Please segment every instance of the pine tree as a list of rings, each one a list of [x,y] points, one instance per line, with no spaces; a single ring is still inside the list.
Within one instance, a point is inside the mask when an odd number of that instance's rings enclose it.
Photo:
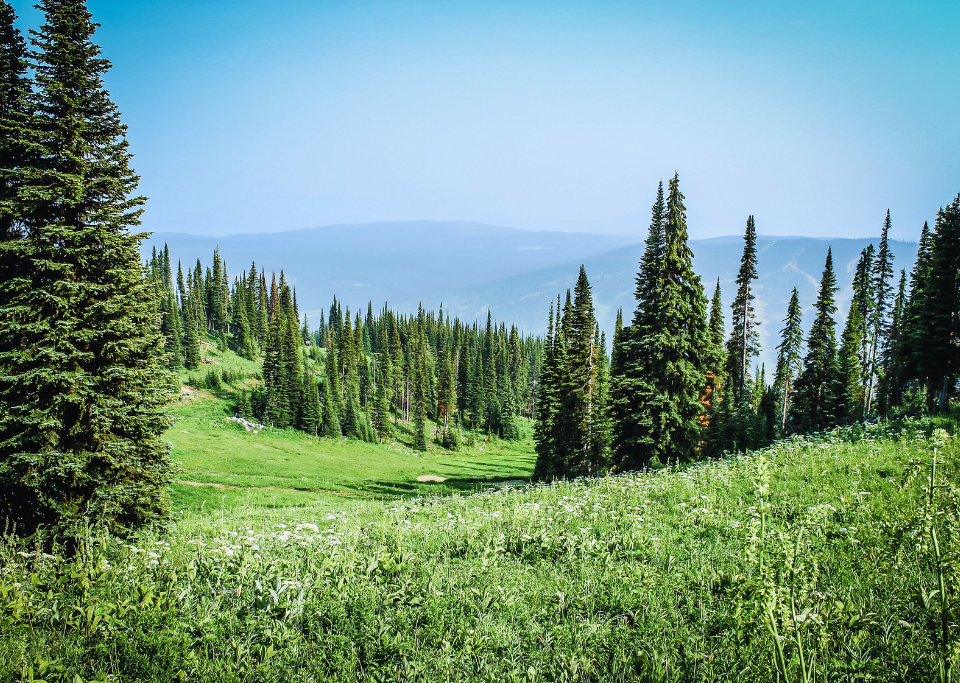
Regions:
[[[581,266],[573,299],[569,293],[553,348],[552,367],[547,379],[553,384],[547,402],[551,404],[549,415],[550,421],[545,426],[550,435],[538,451],[538,461],[544,460],[534,468],[546,478],[594,476],[606,466],[609,443],[609,429],[607,423],[606,358],[600,343],[593,305],[591,288],[583,266]],[[562,363],[557,362],[559,353],[563,353]],[[541,411],[541,421],[547,416]]]
[[[444,350],[443,358],[440,365],[440,375],[437,388],[438,400],[437,412],[438,416],[438,429],[442,428],[443,434],[445,435],[456,408],[456,395],[455,378],[453,368],[451,349],[447,346]]]
[[[19,269],[14,267],[21,256],[22,243],[4,244],[26,238],[28,228],[23,218],[31,211],[31,202],[24,194],[28,187],[38,182],[37,155],[33,143],[36,139],[38,121],[33,111],[32,92],[28,71],[27,48],[20,31],[15,26],[16,14],[12,6],[4,0],[0,0],[0,280],[6,280],[17,276]]]
[[[872,338],[870,332],[870,322],[874,317],[874,313],[876,306],[876,297],[874,288],[875,247],[871,244],[862,251],[856,267],[853,282],[853,299],[856,303],[863,322],[860,332],[860,338],[858,356],[858,362],[862,372],[861,381],[863,389],[861,393],[864,399],[864,404],[861,409],[861,413],[867,410],[866,401],[870,380],[870,373],[872,350]]]
[[[35,33],[38,122],[36,142],[43,151],[37,166],[45,181],[31,189],[32,205],[23,217],[26,239],[15,242],[17,279],[0,279],[0,515],[3,523],[16,523],[18,532],[30,533],[40,524],[62,529],[85,520],[102,520],[114,531],[124,533],[168,511],[167,486],[173,474],[167,445],[160,438],[170,422],[162,407],[169,397],[168,373],[162,365],[163,342],[151,284],[143,275],[139,253],[140,236],[129,231],[138,224],[144,199],[134,195],[139,180],[131,168],[123,123],[101,80],[110,66],[92,40],[96,26],[81,0],[40,0],[46,23]],[[4,243],[4,263],[8,263],[8,241]]]
[[[303,386],[302,390],[304,398],[300,428],[304,431],[313,436],[318,436],[322,417],[318,387],[313,373],[305,368],[303,375]]]
[[[794,286],[788,306],[786,316],[783,321],[785,325],[781,332],[781,342],[778,348],[778,356],[774,383],[779,402],[780,430],[785,433],[787,429],[787,420],[790,410],[795,379],[802,370],[801,355],[803,341],[802,320],[802,310],[800,306],[797,288]]]
[[[323,419],[323,435],[332,438],[338,438],[342,436],[340,417],[344,412],[337,365],[336,343],[332,333],[329,338],[329,345],[325,362],[326,378],[324,384]]]
[[[732,324],[731,335],[727,345],[727,361],[726,376],[733,403],[738,404],[746,399],[749,386],[749,371],[750,359],[759,354],[759,338],[756,328],[759,324],[756,320],[752,303],[755,298],[752,289],[752,282],[758,278],[757,269],[756,228],[753,215],[747,221],[744,237],[744,246],[739,274],[736,280],[738,289],[732,305]]]
[[[808,336],[807,349],[802,371],[796,380],[791,415],[795,429],[799,432],[818,431],[832,426],[836,422],[837,393],[839,382],[839,374],[837,362],[834,313],[836,312],[835,295],[838,290],[833,269],[832,250],[829,249],[815,307],[817,314]]]
[[[190,370],[196,370],[200,368],[202,359],[199,334],[192,297],[188,296],[187,300],[188,304],[185,308],[182,324],[182,341],[184,360],[184,366]]]
[[[863,419],[865,401],[862,380],[863,371],[860,362],[861,331],[865,324],[855,297],[851,302],[846,324],[842,335],[838,361],[841,389],[837,399],[836,420],[848,419],[855,420]]]
[[[610,360],[609,374],[611,378],[618,377],[622,372],[622,364],[621,352],[623,345],[623,337],[624,329],[622,308],[618,308],[616,316]]]
[[[889,334],[889,342],[885,350],[883,361],[885,371],[880,383],[880,413],[887,413],[891,407],[899,406],[904,389],[905,369],[901,363],[899,354],[905,329],[905,315],[907,302],[906,293],[906,272],[902,268],[893,309]]]
[[[932,260],[933,235],[926,221],[922,228],[919,240],[917,256],[910,277],[910,287],[903,313],[902,330],[898,347],[894,350],[897,366],[902,368],[901,381],[905,391],[910,388],[917,392],[921,391],[923,382],[920,376],[918,359],[922,353],[923,334],[921,312],[924,287],[929,276]]]
[[[709,345],[705,360],[708,372],[719,378],[726,361],[726,351],[724,347],[724,323],[720,283],[719,277],[711,301],[708,328]]]
[[[560,302],[558,296],[556,312],[551,304],[550,316],[538,391],[538,415],[534,430],[534,438],[537,455],[532,481],[550,481],[564,476],[564,465],[561,460],[559,434],[556,426],[561,418],[561,384],[566,373],[566,344],[563,333],[560,311]]]
[[[704,352],[708,345],[706,302],[702,286],[692,267],[692,253],[689,248],[685,211],[677,174],[670,181],[664,221],[664,250],[654,287],[646,285],[643,277],[638,277],[638,306],[628,338],[624,344],[624,372],[614,387],[614,461],[620,469],[633,469],[644,466],[651,461],[690,460],[697,456],[702,432],[700,399],[706,376]]]
[[[390,382],[390,373],[389,368],[390,358],[385,341],[386,337],[385,328],[378,337],[380,341],[377,346],[383,350],[377,354],[377,363],[378,367],[376,388],[374,398],[374,404],[371,414],[373,427],[376,433],[378,442],[382,442],[390,438],[392,431],[389,416],[389,403],[387,397],[387,388]]]
[[[427,418],[427,404],[429,400],[427,382],[427,351],[423,328],[419,326],[416,334],[412,383],[412,394],[413,448],[422,451],[427,450],[426,422]]]
[[[939,211],[930,254],[930,265],[918,297],[918,323],[913,332],[917,376],[926,384],[928,409],[933,409],[935,400],[940,409],[944,408],[960,367],[960,352],[957,345],[960,334],[960,274],[957,265],[960,261],[960,194],[954,202]]]
[[[238,395],[235,413],[240,417],[247,420],[251,419],[252,415],[252,411],[249,397],[247,392],[244,388]]]
[[[871,340],[871,354],[867,371],[869,379],[865,397],[865,414],[871,414],[873,405],[875,384],[877,379],[883,371],[878,365],[878,361],[882,356],[882,351],[888,344],[887,336],[889,324],[888,316],[893,302],[892,285],[890,281],[893,275],[893,254],[889,247],[889,230],[891,226],[891,216],[888,208],[881,234],[880,244],[874,264],[873,279],[873,291],[875,298],[875,305],[867,322],[870,328]]]

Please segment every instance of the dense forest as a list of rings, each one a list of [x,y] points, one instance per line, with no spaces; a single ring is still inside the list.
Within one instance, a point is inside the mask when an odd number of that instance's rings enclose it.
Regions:
[[[162,318],[166,365],[174,372],[201,368],[201,339],[213,336],[222,351],[229,346],[246,359],[263,362],[262,383],[249,394],[240,393],[237,414],[280,428],[293,427],[314,435],[384,441],[401,420],[412,423],[415,448],[426,449],[428,420],[436,424],[432,437],[445,448],[457,450],[463,427],[505,439],[519,439],[518,417],[533,418],[536,408],[535,387],[543,342],[488,318],[485,327],[421,309],[413,316],[383,308],[375,313],[371,302],[364,316],[352,314],[334,298],[328,315],[322,314],[317,328],[311,332],[306,315],[301,319],[295,290],[288,285],[284,274],[267,276],[254,265],[230,283],[226,265],[215,251],[211,267],[204,270],[200,262],[185,274],[180,264],[174,281],[168,248],[161,253],[154,252],[146,268]]]
[[[861,253],[853,278],[853,296],[841,334],[837,334],[836,276],[831,250],[827,251],[811,327],[804,348],[801,301],[794,288],[783,321],[774,372],[750,363],[759,353],[754,286],[758,276],[755,219],[747,218],[742,259],[732,303],[730,334],[725,333],[719,280],[710,300],[693,268],[682,194],[675,174],[666,193],[660,183],[636,283],[637,307],[628,326],[619,311],[609,360],[596,323],[589,282],[582,267],[573,296],[551,310],[538,395],[536,479],[570,478],[692,460],[763,447],[789,434],[810,433],[895,413],[944,410],[955,393],[960,363],[960,195],[938,212],[933,229],[925,222],[920,234],[918,255],[909,276],[903,268],[897,278],[889,246],[890,212],[884,218],[877,249],[870,245]]]

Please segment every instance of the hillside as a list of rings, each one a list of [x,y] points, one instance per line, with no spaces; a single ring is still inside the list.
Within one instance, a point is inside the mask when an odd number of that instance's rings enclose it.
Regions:
[[[147,532],[128,542],[92,537],[73,561],[9,543],[0,550],[0,675],[6,680],[178,680],[431,681],[800,681],[803,667],[812,680],[931,681],[956,635],[941,641],[939,611],[957,606],[957,588],[949,572],[946,597],[937,593],[937,554],[927,539],[932,518],[944,557],[958,550],[956,446],[941,433],[930,437],[935,423],[905,421],[797,438],[739,458],[547,486],[519,486],[467,496],[378,501],[356,496],[322,496],[293,508],[251,499],[181,512],[163,536]],[[275,454],[260,453],[263,468],[275,466]]]

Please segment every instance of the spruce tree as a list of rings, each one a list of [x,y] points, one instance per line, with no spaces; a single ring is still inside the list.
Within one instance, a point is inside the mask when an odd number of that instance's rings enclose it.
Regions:
[[[198,328],[192,297],[188,296],[187,300],[188,304],[184,307],[184,314],[182,322],[182,341],[184,362],[184,366],[190,370],[195,370],[199,369],[202,362],[202,358]]]
[[[755,313],[752,303],[755,298],[752,288],[752,282],[758,278],[757,267],[756,230],[754,218],[751,214],[747,220],[741,264],[737,279],[738,289],[732,304],[732,324],[731,335],[727,345],[727,363],[726,376],[730,395],[733,403],[737,405],[746,399],[749,386],[749,371],[750,359],[759,354],[759,338],[756,328],[759,324],[755,319]]]
[[[802,370],[801,355],[803,342],[802,315],[797,288],[794,286],[788,306],[786,316],[783,321],[785,325],[781,332],[781,342],[778,346],[778,356],[774,384],[779,403],[780,429],[782,433],[787,431],[787,421],[790,409],[795,379]]]
[[[318,387],[313,373],[305,368],[302,381],[303,402],[302,415],[300,427],[302,430],[313,436],[318,436],[322,417]]]
[[[926,386],[928,409],[933,409],[935,403],[940,410],[945,407],[960,367],[960,352],[956,343],[960,336],[960,273],[957,265],[960,261],[960,194],[954,202],[938,212],[932,244],[929,269],[919,296],[918,324],[913,333],[917,374]]]
[[[377,363],[378,367],[376,388],[374,398],[374,403],[371,413],[372,425],[376,433],[378,442],[382,442],[390,438],[392,431],[389,416],[389,403],[387,397],[387,390],[390,380],[390,373],[388,367],[390,360],[389,354],[385,343],[377,346],[383,350],[377,354]],[[386,339],[386,335],[382,334],[377,338],[382,342]]]
[[[537,391],[537,415],[534,427],[534,439],[537,456],[532,481],[550,481],[554,479],[557,468],[556,459],[556,447],[553,429],[557,411],[558,358],[556,353],[554,317],[554,309],[552,301],[549,313],[547,334],[544,344],[544,359],[541,366]],[[559,301],[557,311],[559,315]]]
[[[838,361],[841,391],[837,397],[836,419],[860,420],[864,415],[865,400],[862,379],[863,370],[860,364],[860,354],[861,332],[865,324],[855,297],[851,302],[845,327],[841,339]]]
[[[426,429],[428,394],[427,379],[427,351],[423,328],[418,326],[414,350],[412,386],[412,410],[413,448],[422,451],[427,450],[427,442]]]
[[[724,321],[722,309],[722,303],[720,282],[718,278],[713,296],[711,300],[708,328],[709,347],[705,356],[705,361],[708,372],[719,378],[726,361],[726,351],[724,347]]]
[[[25,218],[31,210],[31,202],[25,191],[40,180],[36,146],[38,118],[34,115],[31,84],[28,74],[27,48],[21,33],[15,26],[16,14],[12,6],[4,0],[0,0],[0,281],[17,276],[19,269],[13,268],[23,256],[21,249],[23,244],[4,244],[12,240],[21,240],[28,235],[28,226]]]
[[[437,409],[438,419],[438,429],[442,428],[444,436],[456,407],[456,391],[451,349],[447,346],[444,350],[442,360],[440,364],[440,376],[438,382],[438,405]]]
[[[549,469],[553,477],[595,476],[605,467],[609,445],[606,424],[606,395],[601,403],[597,393],[600,383],[607,380],[598,376],[601,369],[605,372],[605,361],[599,361],[600,350],[590,285],[583,266],[581,266],[573,298],[568,295],[557,338],[564,345],[555,347],[554,352],[563,352],[563,372],[556,375],[556,404],[550,425],[552,446],[543,453],[552,460]]]
[[[802,371],[795,383],[791,414],[795,430],[799,432],[809,432],[822,430],[835,425],[839,383],[834,314],[836,310],[835,295],[838,290],[833,268],[832,251],[829,247],[815,307],[817,314],[808,336],[807,349]]]
[[[706,302],[701,283],[692,266],[693,255],[687,243],[688,237],[685,210],[677,174],[670,181],[664,221],[664,247],[655,286],[640,292],[645,279],[638,277],[638,307],[624,351],[624,372],[614,389],[614,460],[620,469],[635,469],[654,461],[687,461],[696,457],[700,446],[702,426],[700,397],[706,380],[706,363],[704,352],[708,346]]]
[[[333,335],[330,335],[328,351],[326,356],[325,365],[326,375],[324,385],[323,418],[323,435],[332,438],[338,438],[342,436],[340,417],[343,411],[336,354],[336,345]]]
[[[893,302],[892,285],[890,281],[893,275],[893,254],[889,247],[889,232],[891,225],[891,217],[888,209],[882,230],[881,237],[873,272],[873,291],[875,304],[867,321],[871,336],[871,351],[867,373],[869,378],[865,396],[865,414],[870,414],[872,411],[876,381],[883,371],[877,364],[882,357],[882,353],[888,342],[887,335],[889,324],[888,316]]]
[[[135,195],[138,179],[129,164],[126,129],[101,80],[110,66],[92,40],[96,27],[82,0],[40,0],[46,22],[35,35],[38,121],[36,144],[43,150],[36,165],[44,181],[31,189],[31,207],[23,217],[26,239],[4,242],[4,263],[12,243],[17,278],[0,281],[0,517],[27,534],[41,524],[61,529],[86,520],[101,520],[116,532],[124,533],[168,511],[167,486],[173,476],[168,447],[160,438],[170,422],[162,407],[170,397],[158,317],[152,298],[153,288],[143,275],[138,251],[142,235],[130,232],[139,222],[144,198]]]
[[[880,382],[880,413],[887,413],[891,407],[899,406],[903,392],[905,369],[901,363],[899,354],[905,329],[904,324],[907,300],[906,295],[906,272],[902,268],[892,313],[888,342],[883,359],[884,374]]]
[[[918,393],[922,390],[923,381],[920,376],[918,359],[922,352],[923,334],[921,312],[923,293],[932,263],[933,234],[926,221],[921,230],[916,259],[910,275],[910,286],[902,317],[902,330],[898,346],[894,351],[897,366],[902,369],[900,380],[905,391],[909,388]]]

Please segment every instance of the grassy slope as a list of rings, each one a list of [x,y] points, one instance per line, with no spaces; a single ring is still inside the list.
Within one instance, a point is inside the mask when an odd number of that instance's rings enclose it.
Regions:
[[[224,418],[234,413],[234,387],[226,386],[214,392],[199,390],[187,395],[171,409],[178,420],[166,437],[174,445],[173,458],[182,465],[174,489],[174,506],[180,510],[238,505],[275,506],[303,506],[319,502],[331,506],[330,493],[382,497],[430,493],[475,491],[494,482],[529,480],[535,459],[529,423],[522,425],[526,438],[519,443],[495,440],[476,444],[453,453],[432,446],[428,453],[420,454],[408,448],[412,439],[403,424],[391,444],[377,445],[346,439],[312,438],[294,430],[267,429],[254,434]],[[202,371],[182,375],[188,385],[211,368],[240,372],[251,377],[259,367],[229,352],[221,356],[206,346],[203,355],[221,365],[204,364]],[[418,483],[419,475],[435,475],[448,479],[442,483]],[[236,383],[236,389],[253,386],[255,379]]]
[[[751,456],[681,469],[537,487],[511,488],[462,497],[372,500],[357,496],[297,509],[246,507],[182,516],[160,537],[143,536],[136,544],[157,556],[104,541],[76,566],[60,566],[60,575],[78,577],[58,586],[54,561],[27,562],[10,550],[4,554],[0,605],[33,604],[0,634],[0,677],[10,677],[32,658],[55,659],[67,672],[118,674],[121,680],[169,680],[172,671],[185,680],[570,681],[774,681],[772,624],[781,634],[790,681],[799,679],[798,638],[820,681],[930,681],[936,669],[937,602],[915,599],[936,588],[925,514],[932,511],[945,554],[960,551],[955,445],[941,447],[940,485],[932,509],[927,505],[931,429],[880,425],[863,434],[849,432],[785,443]],[[110,610],[125,598],[135,607],[121,620],[90,628],[76,614]],[[760,541],[760,506],[767,478],[765,540]],[[948,595],[956,608],[958,583],[948,572]],[[73,623],[46,609],[54,600]]]

